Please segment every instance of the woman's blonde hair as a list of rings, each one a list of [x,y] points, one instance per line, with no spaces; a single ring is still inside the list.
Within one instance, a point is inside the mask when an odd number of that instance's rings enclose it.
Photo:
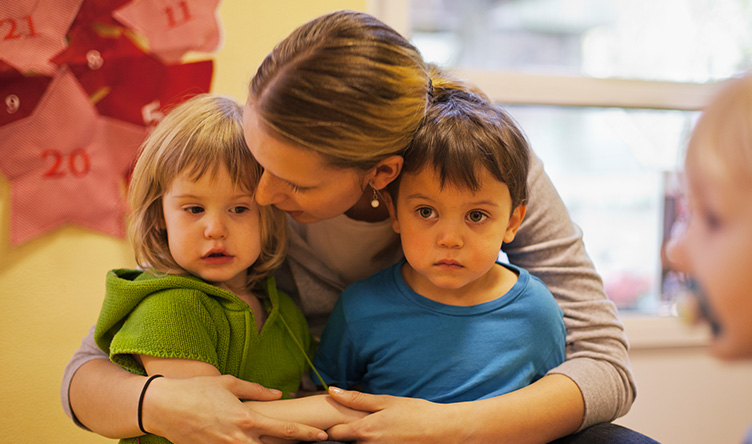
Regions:
[[[216,175],[222,166],[226,167],[234,185],[254,194],[262,171],[245,143],[242,124],[242,107],[232,99],[222,96],[202,94],[188,100],[174,108],[156,127],[143,144],[133,172],[128,192],[131,211],[128,221],[129,238],[134,248],[136,260],[141,267],[164,273],[182,270],[170,254],[161,200],[175,178],[186,173],[195,181],[205,174]],[[284,213],[270,206],[264,206],[260,209],[261,254],[248,273],[248,284],[251,289],[276,269],[283,260],[286,244],[286,224]]]
[[[692,154],[702,159],[703,168],[721,168],[722,174],[729,174],[736,180],[742,180],[752,183],[752,71],[744,76],[730,80],[721,89],[704,110],[695,127],[689,145]]]
[[[324,155],[332,166],[367,170],[390,155],[401,154],[411,141],[425,112],[431,88],[427,67],[418,50],[396,31],[370,15],[359,12],[343,10],[324,15],[299,27],[277,45],[261,64],[250,85],[249,102],[264,124],[275,133],[296,144]]]

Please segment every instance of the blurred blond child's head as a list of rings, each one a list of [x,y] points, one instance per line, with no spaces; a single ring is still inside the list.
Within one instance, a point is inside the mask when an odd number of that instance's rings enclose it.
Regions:
[[[730,80],[718,93],[704,111],[693,132],[686,155],[685,172],[688,186],[687,193],[691,208],[691,216],[686,232],[670,247],[669,256],[678,268],[695,279],[704,298],[717,326],[711,348],[715,355],[723,359],[752,358],[752,74],[741,78]]]

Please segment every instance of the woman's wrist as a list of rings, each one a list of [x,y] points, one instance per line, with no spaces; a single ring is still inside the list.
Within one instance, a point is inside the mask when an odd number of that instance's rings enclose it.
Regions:
[[[143,422],[143,406],[147,390],[152,382],[156,379],[164,377],[160,374],[156,374],[148,377],[144,384],[140,394],[137,410],[137,420],[139,428],[145,435],[149,433],[145,428]]]
[[[160,375],[151,375],[144,383],[142,387],[141,396],[139,402],[137,416],[138,424],[141,432],[160,436],[164,436],[161,430],[159,422],[161,401],[164,397],[166,392],[169,391],[170,380]]]

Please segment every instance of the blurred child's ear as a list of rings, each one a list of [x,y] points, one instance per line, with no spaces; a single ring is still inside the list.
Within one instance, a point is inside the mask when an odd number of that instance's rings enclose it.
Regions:
[[[508,224],[503,240],[503,243],[508,243],[513,241],[519,228],[522,221],[526,213],[526,205],[518,205],[512,212]]]
[[[387,190],[383,190],[380,194],[387,208],[390,217],[392,221],[392,227],[394,232],[399,234],[400,232],[399,224],[396,213],[396,207],[391,195]]]

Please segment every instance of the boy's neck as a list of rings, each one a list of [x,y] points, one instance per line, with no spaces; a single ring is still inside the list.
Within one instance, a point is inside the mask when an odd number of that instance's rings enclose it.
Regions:
[[[401,274],[406,283],[413,291],[426,298],[446,305],[461,306],[472,306],[496,300],[510,291],[517,281],[518,275],[510,269],[499,264],[495,264],[486,274],[460,288],[452,289],[437,287],[413,269],[407,261],[402,266]]]

